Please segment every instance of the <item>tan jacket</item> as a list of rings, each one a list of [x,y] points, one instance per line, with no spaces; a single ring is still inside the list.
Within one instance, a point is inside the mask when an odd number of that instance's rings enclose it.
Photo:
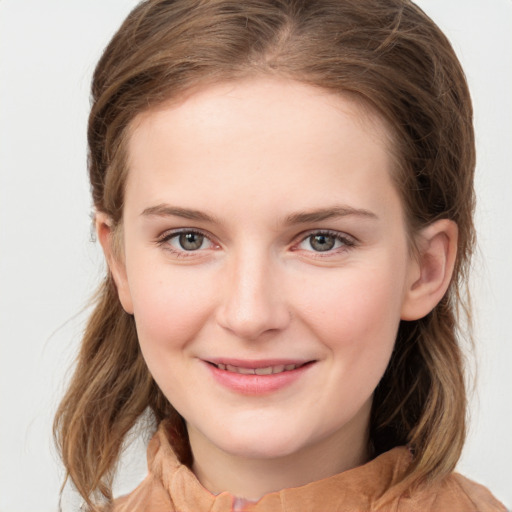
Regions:
[[[304,486],[267,494],[255,503],[240,500],[225,492],[215,496],[201,485],[189,468],[178,461],[169,443],[165,429],[162,424],[148,446],[148,459],[149,473],[145,480],[130,494],[115,501],[113,512],[356,512],[370,511],[417,512],[505,512],[505,507],[493,497],[486,488],[454,473],[437,483],[420,487],[411,495],[399,484],[385,496],[386,492],[406,469],[412,458],[406,447],[394,448],[362,466]]]

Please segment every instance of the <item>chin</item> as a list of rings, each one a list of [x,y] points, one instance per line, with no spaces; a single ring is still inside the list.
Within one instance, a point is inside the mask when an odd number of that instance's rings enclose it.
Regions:
[[[293,446],[292,443],[287,445],[278,441],[276,442],[264,442],[260,440],[253,442],[238,443],[236,444],[233,443],[223,447],[224,451],[233,456],[250,459],[274,459],[283,458],[291,455],[297,451],[297,447]]]
[[[228,436],[225,431],[220,433],[217,440],[211,439],[220,449],[232,456],[255,459],[271,459],[287,457],[299,451],[312,441],[306,437],[304,437],[295,429],[289,429],[286,431],[274,428],[259,428],[249,431],[235,432],[231,429],[228,429]]]

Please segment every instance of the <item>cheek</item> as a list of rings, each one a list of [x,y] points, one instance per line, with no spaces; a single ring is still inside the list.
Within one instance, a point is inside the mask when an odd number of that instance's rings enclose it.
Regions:
[[[144,269],[143,265],[133,265],[134,270],[130,275],[130,286],[134,309],[134,313],[140,344],[145,353],[154,353],[158,356],[159,351],[171,347],[182,348],[190,342],[209,319],[214,290],[208,284],[208,280],[197,275],[197,269],[173,268],[169,265]]]
[[[329,277],[322,288],[302,286],[302,290],[310,290],[307,295],[297,289],[296,293],[302,293],[302,302],[303,320],[331,354],[344,374],[367,375],[373,380],[379,380],[388,363],[394,344],[399,323],[403,293],[402,279],[392,264],[357,269],[342,269]]]

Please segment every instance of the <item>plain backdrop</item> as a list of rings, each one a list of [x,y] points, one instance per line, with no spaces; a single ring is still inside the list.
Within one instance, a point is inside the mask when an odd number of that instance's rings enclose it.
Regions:
[[[0,0],[0,498],[0,512],[56,512],[62,472],[51,438],[52,417],[65,386],[87,314],[87,302],[103,272],[103,259],[91,235],[91,205],[86,175],[86,121],[89,104],[89,85],[93,69],[102,49],[134,4],[134,0]],[[449,36],[466,70],[474,100],[478,150],[477,173],[479,252],[475,261],[472,284],[476,322],[478,379],[471,407],[471,431],[458,471],[488,486],[508,507],[512,506],[512,108],[512,1],[508,0],[422,0],[418,2]],[[145,473],[144,439],[138,439],[123,462],[116,492],[128,492]],[[78,503],[71,489],[66,489],[63,500],[64,510],[77,510]]]

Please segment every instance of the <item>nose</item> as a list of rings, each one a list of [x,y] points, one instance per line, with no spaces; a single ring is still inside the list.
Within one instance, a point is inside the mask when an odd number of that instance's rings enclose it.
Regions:
[[[217,321],[220,326],[240,338],[248,340],[255,340],[268,333],[281,331],[286,328],[290,321],[290,313],[288,309],[282,284],[282,271],[278,262],[273,262],[271,257],[262,254],[258,255],[254,253],[233,257],[226,272],[226,282],[222,284],[222,300],[217,312]]]

